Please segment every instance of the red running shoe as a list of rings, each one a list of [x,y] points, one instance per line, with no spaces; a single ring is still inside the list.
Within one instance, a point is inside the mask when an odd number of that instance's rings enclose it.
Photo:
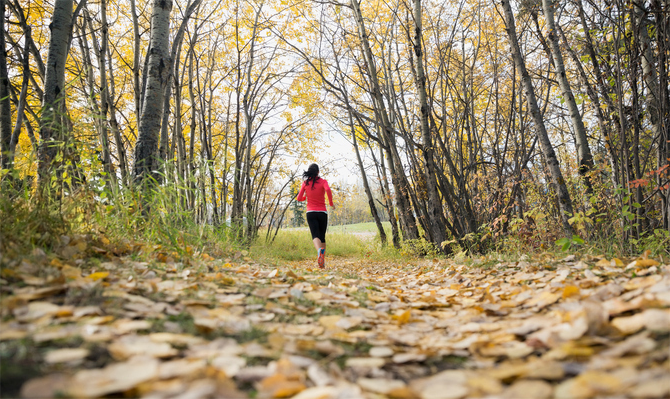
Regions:
[[[319,268],[323,269],[325,266],[325,249],[321,248],[319,251],[319,253],[317,261]]]

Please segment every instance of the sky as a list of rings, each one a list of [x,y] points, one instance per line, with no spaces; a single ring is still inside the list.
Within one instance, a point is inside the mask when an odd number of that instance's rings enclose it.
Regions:
[[[352,185],[357,183],[360,177],[360,173],[354,150],[353,145],[338,132],[329,130],[324,133],[324,141],[328,148],[322,153],[320,163],[326,171],[327,176],[323,176],[330,182],[338,182],[344,184]]]

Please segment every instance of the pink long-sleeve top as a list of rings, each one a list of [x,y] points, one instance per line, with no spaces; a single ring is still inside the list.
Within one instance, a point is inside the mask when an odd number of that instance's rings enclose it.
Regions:
[[[307,212],[327,212],[325,200],[325,195],[328,195],[329,204],[332,208],[333,205],[332,192],[326,180],[319,177],[312,187],[312,181],[307,184],[303,182],[296,201],[305,201],[307,198]]]

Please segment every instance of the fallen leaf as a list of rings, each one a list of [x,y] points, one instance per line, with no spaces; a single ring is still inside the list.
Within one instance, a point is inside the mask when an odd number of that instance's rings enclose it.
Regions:
[[[64,363],[79,363],[85,359],[90,353],[89,349],[81,348],[64,348],[50,351],[46,353],[44,358],[45,362],[49,364]]]
[[[92,281],[96,281],[101,280],[106,278],[111,274],[108,272],[97,272],[89,275],[85,278],[92,280]]]
[[[82,370],[75,374],[66,390],[66,394],[75,397],[89,398],[98,397],[117,392],[123,392],[131,389],[142,383],[153,379],[158,376],[158,361],[150,358],[136,358],[126,362],[112,364],[102,369]]]

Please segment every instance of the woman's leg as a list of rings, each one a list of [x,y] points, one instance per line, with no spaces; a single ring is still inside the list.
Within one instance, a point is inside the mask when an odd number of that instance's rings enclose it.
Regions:
[[[321,243],[321,248],[325,250],[326,248],[326,234],[328,223],[328,214],[323,212],[320,216],[319,224],[320,232],[319,230],[319,235]]]
[[[313,243],[315,248],[317,252],[322,248],[324,248],[325,250],[326,244],[322,242],[320,238],[318,238],[318,237],[313,239]]]
[[[307,222],[313,239],[313,243],[316,251],[319,253],[320,249],[323,248],[325,249],[325,237],[322,232],[324,231],[323,224],[323,215],[318,212],[308,212],[306,216]]]

